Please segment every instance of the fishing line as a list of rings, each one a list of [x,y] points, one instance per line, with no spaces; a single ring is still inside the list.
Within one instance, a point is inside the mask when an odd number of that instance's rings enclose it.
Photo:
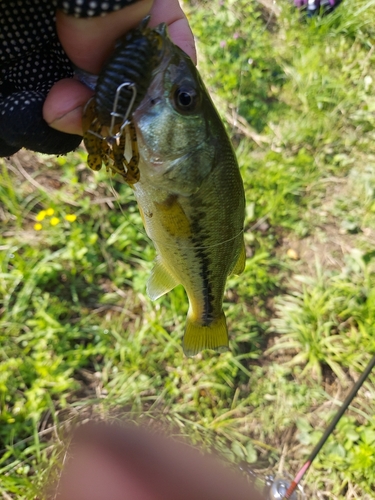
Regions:
[[[268,500],[290,500],[295,497],[297,489],[301,492],[299,484],[302,479],[312,464],[314,460],[323,447],[327,440],[334,430],[341,418],[344,414],[375,366],[375,354],[369,362],[359,378],[352,388],[339,409],[336,413],[317,444],[311,452],[307,460],[298,472],[292,482],[284,478],[278,478],[269,482],[270,488],[268,492]],[[238,114],[241,94],[241,90],[243,85],[243,79],[244,67],[249,61],[244,61],[241,66],[238,89],[236,108]],[[272,10],[263,31],[267,29],[275,14]],[[237,124],[233,120],[232,125],[232,133]],[[256,222],[253,227],[257,226]]]
[[[163,246],[170,247],[170,248],[189,249],[195,250],[196,249],[207,249],[219,246],[234,240],[240,236],[244,231],[244,229],[243,228],[240,232],[233,237],[215,244],[202,246],[192,246],[194,245],[187,246],[173,245],[169,245],[164,242],[162,242]],[[162,240],[155,240],[155,239],[151,241],[158,243]]]
[[[211,245],[197,246],[189,246],[171,245],[161,241],[162,240],[152,240],[142,228],[138,225],[132,222],[128,219],[129,224],[133,226],[139,232],[145,236],[147,240],[152,241],[156,243],[162,243],[166,247],[172,248],[187,249],[196,249],[198,250],[203,249],[207,249],[219,246],[234,240],[240,236],[244,233],[244,229],[234,236],[226,240]],[[112,171],[110,176],[109,174],[109,187],[111,192],[115,198],[115,202],[116,202],[122,214],[126,218],[128,217],[122,208],[119,198],[119,194],[115,189],[113,183],[113,175]],[[255,223],[252,227],[256,227]]]
[[[357,381],[353,386],[351,390],[324,433],[319,441],[312,451],[306,462],[298,472],[282,498],[284,500],[290,499],[298,486],[299,483],[324,445],[330,435],[331,435],[337,424],[345,412],[363,384],[370,374],[375,365],[375,354],[370,360],[368,364]]]
[[[162,243],[166,247],[172,248],[187,249],[207,249],[219,246],[234,240],[240,236],[245,232],[243,228],[239,233],[232,237],[228,239],[215,244],[202,246],[194,246],[190,245],[190,246],[171,245],[161,241],[162,240],[152,240],[142,228],[138,225],[128,220],[129,224],[135,228],[146,237],[146,239],[152,242],[153,241],[156,243]],[[119,196],[113,185],[112,181],[113,179],[111,174],[109,177],[110,183],[109,187],[122,214],[127,217],[121,205],[119,200]]]
[[[109,180],[109,188],[114,197],[119,209],[122,214],[126,218],[127,216],[124,211],[121,205],[118,192],[116,190],[114,187],[113,182],[113,175],[116,175],[111,171],[110,170],[110,175],[108,176]],[[138,229],[138,226],[130,221],[128,222]],[[130,197],[129,200],[130,202]]]
[[[142,228],[142,226],[133,222],[129,220],[129,214],[126,214],[122,208],[118,193],[114,187],[113,182],[113,175],[116,175],[111,171],[109,176],[109,188],[115,199],[114,201],[116,202],[120,211],[125,218],[132,227],[133,227],[140,233],[150,242],[152,242],[152,241],[147,234]],[[132,200],[129,197],[129,201],[135,201],[134,196]]]

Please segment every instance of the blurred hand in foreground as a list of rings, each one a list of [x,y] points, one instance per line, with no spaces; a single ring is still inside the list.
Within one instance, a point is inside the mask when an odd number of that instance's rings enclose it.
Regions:
[[[65,500],[265,500],[262,496],[251,487],[243,476],[237,474],[215,458],[205,456],[187,445],[153,433],[143,428],[129,425],[122,426],[99,423],[89,423],[77,429],[67,452],[66,459],[57,489],[49,499]]]

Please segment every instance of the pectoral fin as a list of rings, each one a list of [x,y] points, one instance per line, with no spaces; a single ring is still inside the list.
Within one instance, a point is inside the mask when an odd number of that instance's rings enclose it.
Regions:
[[[239,275],[244,271],[246,263],[246,253],[244,241],[242,241],[242,245],[239,256],[237,260],[231,273],[232,274]]]
[[[155,264],[147,283],[147,293],[151,300],[155,300],[167,293],[179,284],[179,283],[170,273],[166,268],[163,263],[158,256],[155,260]]]
[[[224,313],[222,312],[220,317],[207,326],[205,326],[191,320],[188,314],[185,334],[183,340],[183,349],[186,356],[193,356],[205,349],[210,349],[217,350],[221,352],[228,350],[228,332]]]

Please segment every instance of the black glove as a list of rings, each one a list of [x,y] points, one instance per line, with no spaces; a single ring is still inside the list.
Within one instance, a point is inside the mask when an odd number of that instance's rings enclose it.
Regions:
[[[51,128],[43,119],[42,112],[44,101],[51,87],[60,79],[73,77],[73,65],[66,55],[57,37],[55,25],[55,12],[57,7],[66,14],[78,17],[88,17],[101,15],[122,8],[137,0],[0,0],[0,58],[1,62],[0,75],[0,156],[10,156],[23,147],[46,154],[64,154],[74,149],[80,144],[82,136],[64,133]]]

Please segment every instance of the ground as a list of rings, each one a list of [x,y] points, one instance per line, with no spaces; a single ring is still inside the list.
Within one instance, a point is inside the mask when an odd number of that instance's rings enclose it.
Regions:
[[[181,342],[188,302],[181,287],[152,304],[146,296],[145,287],[155,253],[145,234],[130,188],[103,171],[95,174],[87,169],[84,149],[57,159],[24,151],[2,161],[0,183],[0,497],[34,499],[57,466],[70,427],[89,418],[127,418],[169,427],[208,450],[216,449],[237,468],[243,462],[262,479],[267,473],[296,474],[374,351],[375,300],[374,283],[375,188],[374,111],[375,56],[372,47],[374,10],[372,3],[344,1],[331,15],[306,22],[289,3],[279,3],[276,10],[262,2],[228,1],[218,3],[190,2],[185,5],[199,48],[200,70],[226,123],[236,149],[245,185],[247,204],[245,235],[248,260],[243,276],[229,278],[224,304],[230,331],[230,352],[220,355],[206,352],[190,360],[182,355]],[[375,498],[375,423],[374,412],[375,378],[372,374],[316,460],[303,483],[308,498],[334,499]]]

